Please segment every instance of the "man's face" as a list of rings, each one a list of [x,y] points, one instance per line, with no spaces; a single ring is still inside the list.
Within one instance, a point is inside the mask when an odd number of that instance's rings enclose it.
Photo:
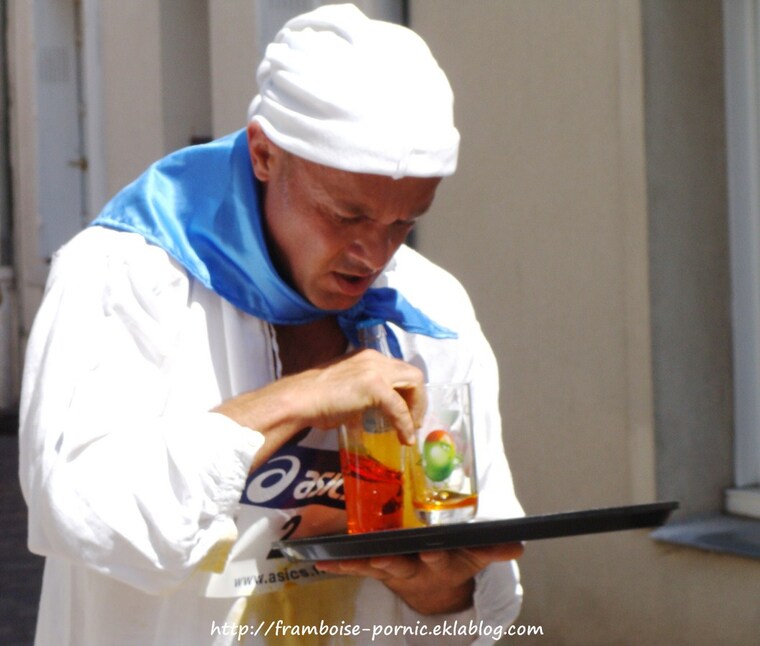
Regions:
[[[431,206],[440,178],[404,178],[397,180],[384,176],[346,172],[316,164],[286,153],[266,140],[263,144],[270,148],[264,157],[261,150],[255,151],[256,139],[261,133],[252,135],[249,127],[251,155],[255,173],[264,186],[264,216],[272,257],[283,278],[313,305],[322,309],[341,310],[356,304],[406,238],[416,220]]]

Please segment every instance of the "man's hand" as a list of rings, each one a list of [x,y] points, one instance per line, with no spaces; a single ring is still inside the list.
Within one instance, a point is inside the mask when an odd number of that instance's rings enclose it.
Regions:
[[[280,446],[296,433],[306,427],[334,428],[351,416],[370,408],[378,408],[397,430],[402,441],[409,444],[413,439],[415,430],[421,424],[426,405],[423,373],[416,367],[403,361],[387,357],[373,350],[362,350],[339,358],[324,365],[282,378],[260,389],[246,393],[222,403],[215,411],[226,415],[242,425],[261,432],[264,436],[264,446],[257,454],[253,469],[263,462]]]
[[[348,417],[371,408],[379,408],[391,425],[398,430],[400,439],[407,444],[413,442],[416,429],[421,425],[426,407],[424,375],[418,368],[404,361],[387,357],[373,350],[361,350],[317,368],[294,376],[304,387],[303,394],[311,397],[303,402],[305,409],[312,418],[312,425],[322,428],[331,428],[345,421]]]
[[[372,577],[381,581],[416,611],[426,615],[461,611],[471,606],[474,589],[474,575],[491,563],[516,559],[524,552],[523,544],[511,543],[477,548],[444,551],[424,552],[416,555],[379,557],[365,559],[318,562],[317,568],[330,573]]]

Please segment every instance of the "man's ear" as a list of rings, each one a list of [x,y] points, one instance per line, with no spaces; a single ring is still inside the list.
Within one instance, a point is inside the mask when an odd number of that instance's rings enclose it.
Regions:
[[[250,121],[247,127],[247,133],[249,152],[254,173],[257,179],[262,182],[266,182],[270,179],[273,160],[273,156],[276,152],[276,147],[265,135],[259,123],[255,121]]]

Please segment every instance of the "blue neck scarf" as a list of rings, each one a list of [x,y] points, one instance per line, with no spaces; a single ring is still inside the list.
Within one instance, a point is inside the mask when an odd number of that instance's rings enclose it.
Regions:
[[[182,149],[158,161],[111,200],[92,224],[140,234],[149,242],[162,248],[203,285],[221,296],[243,311],[274,324],[301,324],[315,321],[330,315],[335,315],[343,332],[353,344],[357,345],[356,324],[366,319],[377,318],[394,323],[406,331],[438,338],[456,338],[455,333],[435,323],[392,288],[370,288],[356,305],[345,311],[326,311],[315,307],[294,290],[278,275],[266,245],[259,197],[251,166],[245,129],[207,144]],[[402,356],[397,341],[386,324],[392,353],[398,357]]]

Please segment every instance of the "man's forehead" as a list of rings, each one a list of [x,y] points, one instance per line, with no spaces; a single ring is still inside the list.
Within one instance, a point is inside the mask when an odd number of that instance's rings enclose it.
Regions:
[[[327,205],[345,215],[373,217],[378,209],[391,209],[403,211],[403,219],[412,219],[420,216],[428,211],[433,202],[436,189],[442,178],[402,178],[397,180],[381,175],[343,171],[326,167],[319,167],[310,173],[311,186],[313,197],[323,205]]]
[[[348,171],[313,162],[288,153],[291,159],[291,164],[299,168],[304,175],[330,192],[334,198],[349,201],[356,195],[362,195],[362,190],[383,190],[387,191],[411,189],[427,186],[435,188],[443,178],[439,177],[408,177],[394,178],[380,174]]]

